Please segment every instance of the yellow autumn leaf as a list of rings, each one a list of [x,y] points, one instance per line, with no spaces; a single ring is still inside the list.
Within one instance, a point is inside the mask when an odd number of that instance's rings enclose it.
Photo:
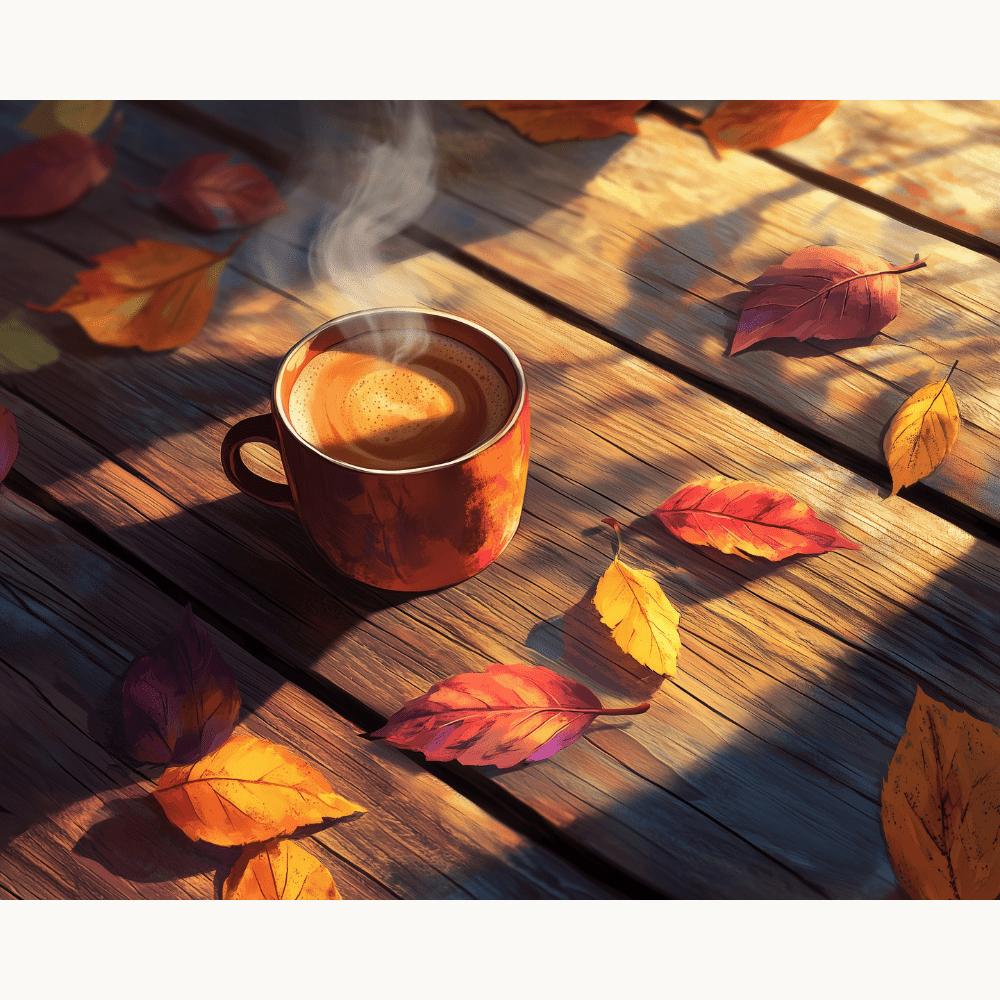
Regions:
[[[908,398],[895,414],[884,437],[883,448],[893,481],[892,496],[896,495],[900,488],[911,485],[933,472],[952,449],[959,433],[961,421],[954,394],[947,379],[926,385]]]
[[[50,101],[39,101],[26,118],[19,124],[20,128],[42,138],[65,131],[73,131],[87,135],[93,133],[107,117],[113,105],[113,101]]]
[[[645,571],[632,569],[620,561],[620,534],[617,522],[608,517],[602,520],[615,528],[617,539],[616,554],[611,564],[598,582],[594,602],[603,623],[612,629],[612,637],[622,651],[657,673],[672,677],[676,672],[676,663],[681,644],[678,630],[679,616],[652,575]]]
[[[301,826],[365,811],[362,807],[336,794],[318,771],[285,748],[247,734],[232,737],[218,749],[192,765],[166,768],[154,793],[170,821],[194,841],[203,840],[222,846],[234,846],[260,842],[291,833]]]
[[[224,882],[221,899],[228,900],[328,900],[338,900],[342,898],[330,873],[320,861],[292,841],[282,839],[247,846]]]

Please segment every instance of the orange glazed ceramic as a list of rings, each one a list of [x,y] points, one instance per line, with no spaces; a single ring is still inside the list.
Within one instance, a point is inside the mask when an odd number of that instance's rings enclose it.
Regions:
[[[228,478],[241,491],[265,503],[295,511],[316,547],[338,570],[363,583],[390,590],[421,591],[446,587],[471,577],[496,559],[512,539],[519,522],[525,489],[529,455],[530,419],[525,377],[519,361],[505,344],[482,327],[448,314],[416,309],[377,309],[351,314],[324,324],[293,347],[281,362],[273,387],[270,413],[242,420],[229,431],[222,444],[222,466]],[[496,434],[469,453],[435,466],[390,472],[365,469],[332,459],[315,448],[294,430],[288,418],[289,397],[297,376],[312,358],[334,344],[363,333],[411,329],[415,326],[458,340],[491,361],[506,381],[513,404],[507,420]],[[288,484],[273,483],[251,472],[241,458],[240,447],[252,441],[266,442],[279,450]]]

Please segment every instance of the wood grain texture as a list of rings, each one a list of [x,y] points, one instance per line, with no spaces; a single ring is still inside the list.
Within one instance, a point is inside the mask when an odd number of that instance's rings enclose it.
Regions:
[[[0,639],[0,788],[1,814],[0,882],[27,898],[213,898],[239,851],[190,841],[169,823],[149,793],[161,768],[135,764],[115,748],[116,686],[132,658],[154,645],[180,618],[181,608],[135,572],[6,489],[0,492],[4,545],[0,557],[0,602],[4,627]],[[344,898],[607,898],[608,891],[493,819],[412,762],[362,738],[356,728],[209,627],[215,645],[235,671],[244,703],[237,729],[289,747],[322,772],[337,792],[366,806],[367,814],[336,823],[300,842],[329,868]]]
[[[905,225],[800,180],[747,154],[732,151],[717,163],[704,140],[651,114],[639,115],[639,136],[541,146],[526,141],[485,113],[435,105],[442,189],[419,227],[538,292],[549,295],[621,337],[751,400],[804,429],[882,466],[881,433],[898,406],[921,385],[939,378],[957,358],[955,390],[966,426],[953,454],[925,483],[1000,524],[1000,405],[996,330],[1000,322],[1000,262]],[[772,341],[730,359],[727,355],[750,281],[795,250],[813,244],[854,247],[878,254],[897,266],[920,254],[929,267],[904,277],[900,315],[870,342],[787,344]],[[203,110],[248,124],[290,154],[316,145],[292,120],[240,102],[199,102]],[[320,134],[333,146],[350,142],[350,122],[331,112]]]

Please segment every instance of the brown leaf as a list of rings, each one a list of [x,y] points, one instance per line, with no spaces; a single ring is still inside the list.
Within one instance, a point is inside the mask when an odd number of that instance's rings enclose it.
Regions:
[[[621,132],[635,135],[639,130],[632,116],[650,101],[473,101],[463,103],[467,108],[483,108],[510,124],[522,134],[539,143],[567,140],[603,138]]]
[[[338,900],[342,898],[331,875],[318,859],[290,840],[283,839],[247,846],[224,882],[222,900],[252,899],[257,900]]]
[[[509,665],[493,664],[483,673],[463,673],[434,684],[427,693],[408,702],[371,736],[386,739],[395,746],[423,752],[428,761],[456,760],[466,765],[492,765],[505,769],[522,762],[546,759],[575,741],[597,715],[639,714],[650,708],[648,703],[624,709],[605,709],[587,686],[566,678],[545,667],[516,664]]]
[[[26,218],[47,215],[70,206],[92,188],[104,182],[109,175],[114,159],[114,152],[110,141],[98,143],[88,136],[68,130],[17,147],[0,158],[0,218]]]
[[[285,748],[247,734],[237,734],[210,755],[187,767],[170,767],[165,770],[154,793],[169,819],[193,841],[203,840],[222,846],[245,845],[289,834],[301,826],[365,811],[362,807],[334,793],[327,781],[317,770]]]
[[[78,283],[49,308],[28,304],[29,308],[42,312],[64,311],[74,317],[92,339],[99,343],[120,347],[138,346],[147,352],[177,347],[190,341],[202,328],[211,309],[221,272],[240,241],[223,254],[192,247],[152,240],[139,240],[134,247],[124,247],[96,256],[97,268],[76,274]]]
[[[712,114],[697,125],[686,125],[688,129],[701,131],[718,150],[733,148],[747,151],[775,147],[794,140],[814,130],[838,105],[840,101],[765,101],[744,100],[723,102]]]
[[[752,293],[743,308],[731,350],[731,356],[757,342],[776,337],[793,337],[799,341],[814,338],[827,340],[870,337],[881,331],[899,312],[900,284],[897,275],[926,266],[926,261],[917,261],[895,268],[878,256],[864,251],[814,246],[795,251],[780,264],[771,266],[759,277],[749,283]]]
[[[17,456],[19,448],[19,440],[14,414],[0,404],[0,485],[4,481]]]
[[[107,117],[113,105],[114,101],[66,101],[48,100],[38,102],[29,114],[20,124],[20,128],[40,137],[50,136],[67,130],[87,135],[93,133]]]
[[[254,166],[246,163],[230,164],[227,153],[208,153],[194,157],[174,169],[157,188],[157,196],[163,204],[194,225],[207,230],[254,224],[285,210],[285,204],[267,177]]]
[[[1000,732],[963,712],[954,711],[930,698],[918,687],[907,723],[883,784],[881,809],[883,829],[891,860],[901,885],[913,899],[996,899],[1000,891]]]
[[[730,554],[757,556],[776,561],[792,555],[822,553],[838,548],[858,549],[859,545],[843,537],[834,527],[818,519],[811,508],[787,493],[752,482],[728,480],[722,476],[682,486],[654,512],[665,528],[681,539],[693,544],[708,545]]]

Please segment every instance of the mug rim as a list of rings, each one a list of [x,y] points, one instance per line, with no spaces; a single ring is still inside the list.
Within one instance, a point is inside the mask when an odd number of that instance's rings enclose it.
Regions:
[[[461,316],[437,310],[414,307],[377,307],[348,313],[326,321],[299,340],[287,351],[280,364],[273,380],[271,391],[271,409],[298,443],[326,461],[354,472],[380,476],[410,475],[429,472],[459,465],[482,453],[502,439],[516,424],[523,410],[527,396],[527,385],[523,369],[518,358],[506,343],[486,328]],[[366,468],[333,458],[312,445],[296,430],[279,402],[278,389],[283,372],[295,353],[327,329],[350,320],[387,313],[438,317],[458,322],[473,329],[493,342],[503,352],[513,369],[517,380],[518,390],[508,418],[495,434],[469,451],[453,459],[432,465],[392,470]]]

